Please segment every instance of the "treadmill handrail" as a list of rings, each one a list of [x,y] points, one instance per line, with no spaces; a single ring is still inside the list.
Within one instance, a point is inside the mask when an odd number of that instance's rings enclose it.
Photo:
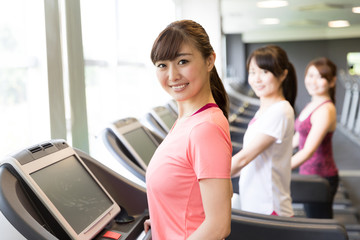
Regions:
[[[149,229],[148,232],[147,232],[142,240],[152,240],[151,229]]]

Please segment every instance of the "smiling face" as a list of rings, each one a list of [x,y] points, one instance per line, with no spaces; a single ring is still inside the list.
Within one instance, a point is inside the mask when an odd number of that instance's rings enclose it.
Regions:
[[[213,53],[208,59],[204,60],[204,59],[199,51],[191,45],[183,43],[180,48],[176,57],[172,60],[160,60],[155,63],[157,77],[162,87],[177,101],[196,101],[197,99],[206,98],[211,94],[210,83],[210,72],[214,65],[215,56]]]
[[[332,88],[332,83],[328,83],[330,82],[325,78],[321,77],[321,75],[318,70],[318,69],[313,65],[308,68],[308,69],[306,73],[305,80],[305,86],[308,92],[312,97],[317,96],[329,97],[329,90],[331,86]]]
[[[269,99],[281,97],[283,96],[282,91],[281,84],[285,77],[281,76],[280,78],[275,77],[273,73],[265,69],[263,69],[259,68],[254,58],[250,60],[249,68],[249,72],[248,81],[255,93],[260,99]]]

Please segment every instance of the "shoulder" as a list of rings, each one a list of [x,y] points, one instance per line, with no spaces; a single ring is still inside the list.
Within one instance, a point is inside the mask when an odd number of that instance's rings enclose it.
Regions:
[[[334,131],[336,127],[336,108],[334,104],[335,103],[329,102],[322,105],[317,109],[315,110],[311,116],[310,121],[313,126],[321,126],[321,128],[325,128],[330,129],[327,131]]]
[[[188,145],[189,153],[192,154],[207,156],[207,158],[212,159],[213,157],[225,155],[231,157],[232,147],[230,135],[229,131],[225,131],[223,126],[217,124],[217,123],[209,121],[204,121],[193,126],[188,136]]]
[[[277,105],[279,109],[280,109],[284,112],[289,113],[294,113],[294,111],[292,107],[288,101],[284,100],[285,101],[280,101]]]
[[[223,114],[221,110],[212,109],[212,110],[204,112],[200,118],[196,121],[191,129],[189,136],[191,140],[200,141],[217,141],[217,139],[226,139],[230,141],[229,123],[226,118]]]
[[[223,125],[213,121],[202,121],[204,122],[200,122],[193,126],[190,133],[190,137],[196,137],[203,138],[210,137],[220,132],[223,133],[225,133],[224,127]]]
[[[319,117],[317,116],[322,116],[322,117],[326,116],[331,117],[336,117],[336,108],[333,102],[327,102],[322,105],[317,109],[314,111],[312,116]]]
[[[228,131],[229,127],[229,123],[228,121],[221,110],[222,109],[216,108],[211,108],[198,114],[194,115],[194,128],[202,129],[207,128],[212,128],[215,126],[219,127],[225,131]]]
[[[293,109],[289,102],[285,100],[283,100],[272,104],[268,109],[270,111],[266,111],[269,113],[267,114],[272,114],[270,113],[275,111],[284,112],[293,112]]]
[[[269,109],[264,117],[268,119],[279,118],[293,119],[294,117],[294,111],[292,107],[288,101],[281,101],[272,105]]]

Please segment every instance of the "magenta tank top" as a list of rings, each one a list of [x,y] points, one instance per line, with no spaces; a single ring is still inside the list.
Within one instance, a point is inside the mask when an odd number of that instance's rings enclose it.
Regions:
[[[311,158],[306,161],[300,166],[299,173],[306,175],[315,174],[324,177],[330,177],[338,175],[338,170],[335,163],[333,156],[332,142],[333,132],[328,132],[325,136],[323,140],[320,145]],[[295,130],[300,134],[299,143],[299,150],[303,149],[306,140],[312,126],[310,119],[311,119],[311,116],[319,107],[328,102],[331,102],[331,100],[327,100],[318,106],[311,112],[307,118],[302,121],[300,121],[298,117],[295,122]]]

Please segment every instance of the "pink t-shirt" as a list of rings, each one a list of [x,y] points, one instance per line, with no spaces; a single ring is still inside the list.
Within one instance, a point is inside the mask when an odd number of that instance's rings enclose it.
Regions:
[[[146,172],[147,193],[151,223],[152,234],[153,240],[164,239],[185,239],[191,235],[199,226],[205,218],[199,184],[199,180],[207,178],[230,178],[232,150],[228,122],[219,108],[211,107],[192,116],[181,122],[176,122],[170,132],[158,148],[150,162]]]

